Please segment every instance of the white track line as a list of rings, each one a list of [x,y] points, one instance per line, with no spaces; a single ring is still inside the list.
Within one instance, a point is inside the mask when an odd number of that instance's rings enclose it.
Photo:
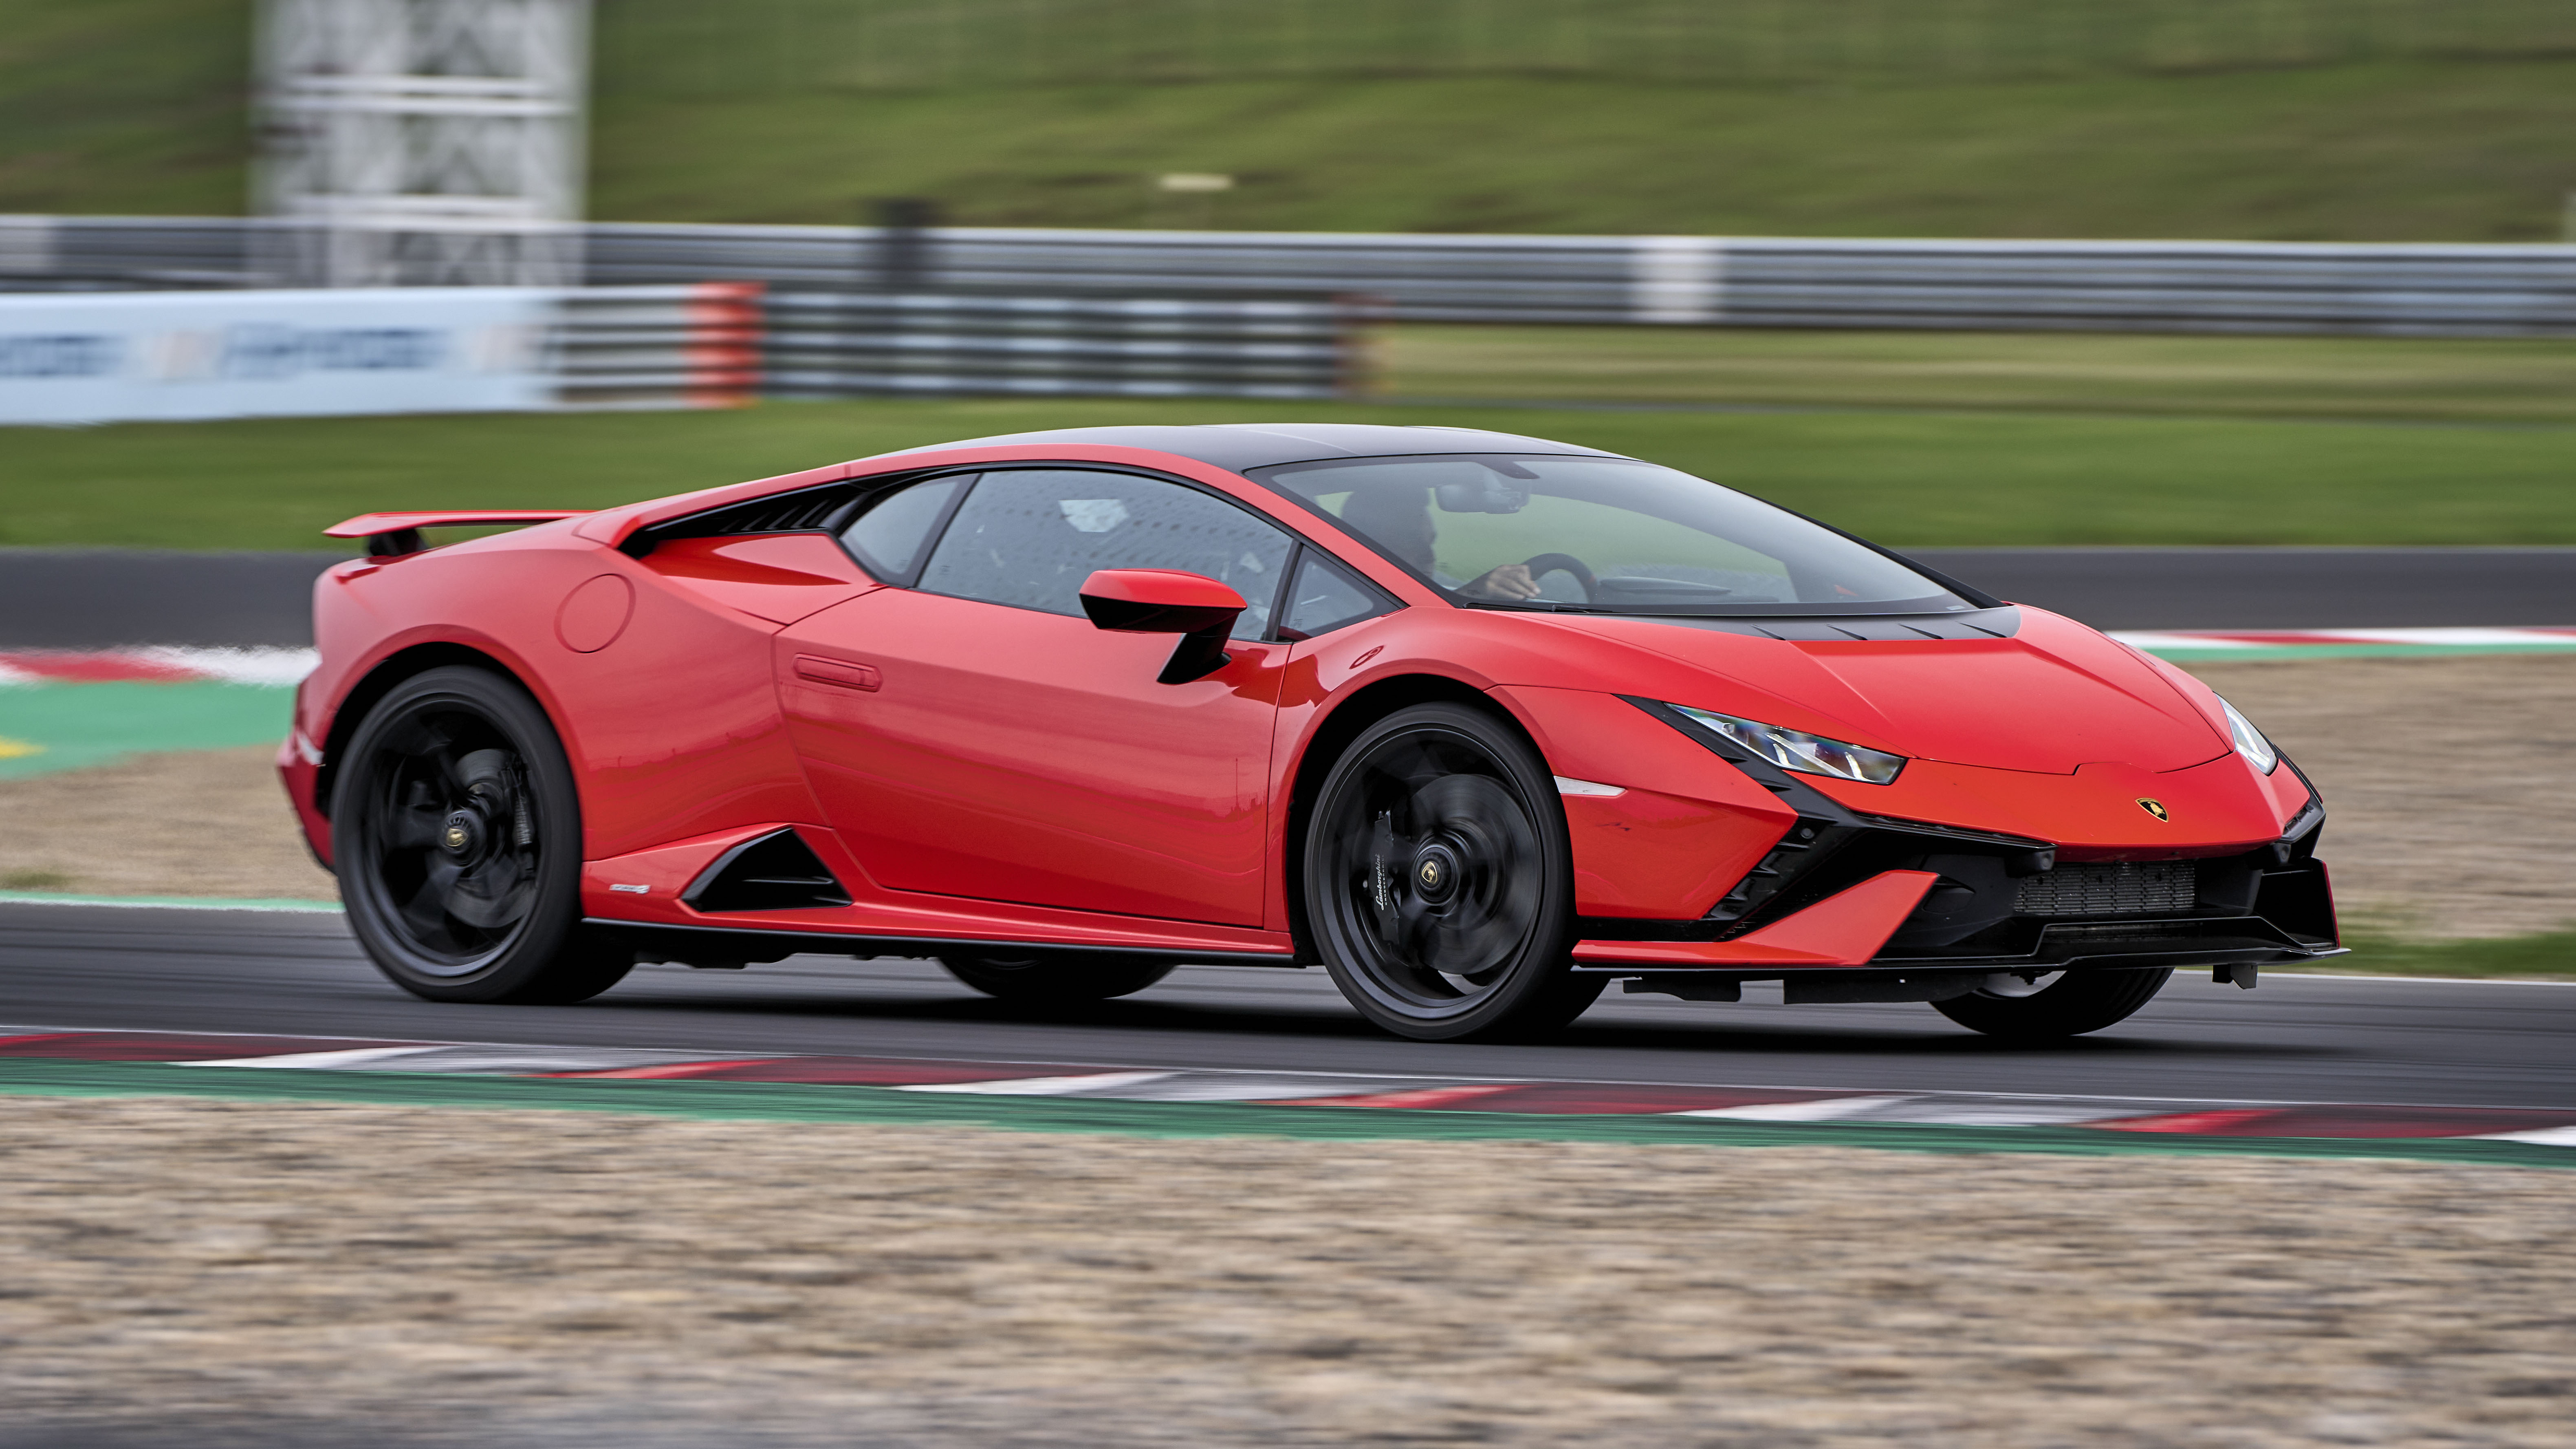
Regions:
[[[2482,1134],[2478,1140],[2497,1140],[2576,1148],[2576,1125],[2535,1130],[2492,1134]]]
[[[195,1067],[343,1070],[444,1050],[436,1046],[402,1046],[352,1049],[180,1062],[171,1064]]]
[[[1840,1103],[1862,1098],[1899,1101],[1928,1097],[1968,1097],[1995,1102],[2062,1103],[2068,1094],[1961,1091],[1941,1088],[1892,1089],[1792,1084],[1715,1083],[1662,1079],[1518,1077],[1499,1075],[1475,1078],[1470,1085],[1645,1087],[1773,1093],[1803,1093]],[[2157,1108],[2156,1115],[2224,1109],[2371,1106],[2451,1110],[2576,1112],[2576,1103],[2553,1105],[2486,1103],[2355,1103],[2325,1099],[2204,1098],[2087,1093],[2081,1100],[2096,1103],[2135,1103]],[[131,1035],[272,1040],[367,1040],[371,1038],[270,1032],[234,1032],[0,1023],[0,1036]],[[843,1055],[871,1061],[914,1061],[943,1065],[1006,1065],[950,1056],[923,1058],[884,1053],[820,1053],[807,1050],[710,1051],[670,1053],[691,1060],[788,1059]],[[1066,1064],[1100,1066],[1101,1071],[1074,1076],[1004,1079],[1010,1081],[1097,1083],[1113,1078],[1141,1080],[1224,1070],[1185,1066],[1141,1071],[1127,1064]],[[471,1046],[499,1051],[585,1051],[599,1048],[529,1046],[523,1042],[412,1043],[390,1050],[417,1051]],[[1454,1086],[1465,1080],[1456,1075],[1389,1072],[1363,1074],[1372,1080],[1420,1083],[1427,1087]],[[1359,1075],[1348,1070],[1278,1069],[1263,1069],[1261,1075],[1347,1081]],[[985,1083],[918,1085],[892,1088],[907,1091],[972,1091]],[[1709,1114],[1744,1112],[1749,1108],[1694,1109]],[[248,1062],[275,1062],[277,1057],[243,1059]],[[1754,1106],[1800,1106],[1802,1102]]]
[[[1833,1121],[1867,1114],[1916,1100],[1914,1094],[1835,1097],[1810,1101],[1756,1104],[1724,1108],[1696,1109],[1655,1115],[1763,1122],[1795,1123]]]
[[[910,1085],[897,1087],[897,1091],[949,1094],[1023,1096],[1070,1096],[1164,1080],[1181,1074],[1173,1071],[1127,1071],[1067,1076],[1036,1077],[977,1082]]]

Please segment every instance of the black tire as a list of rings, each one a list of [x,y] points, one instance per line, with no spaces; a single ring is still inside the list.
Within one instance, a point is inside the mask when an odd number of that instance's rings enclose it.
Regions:
[[[1538,1035],[1560,1029],[1598,998],[1605,981],[1571,971],[1574,914],[1570,853],[1562,810],[1548,767],[1516,730],[1483,711],[1455,704],[1428,704],[1399,711],[1369,727],[1334,761],[1307,825],[1303,853],[1305,908],[1314,944],[1343,994],[1370,1022],[1415,1040]]]
[[[1022,1003],[1064,1004],[1105,1000],[1133,994],[1157,983],[1173,969],[1172,963],[1058,952],[998,952],[950,953],[937,958],[960,982],[997,999]]]
[[[386,976],[415,995],[443,1002],[570,1003],[603,992],[631,970],[635,953],[581,927],[582,830],[579,803],[568,758],[540,706],[514,682],[481,668],[442,666],[398,684],[360,723],[339,763],[332,810],[334,861],[349,921],[361,945]]]
[[[1932,1003],[1944,1016],[1973,1030],[2004,1040],[2038,1041],[2062,1039],[2106,1028],[2131,1016],[2157,994],[2172,974],[2172,968],[2071,970],[2030,996],[2003,996],[1983,991]]]

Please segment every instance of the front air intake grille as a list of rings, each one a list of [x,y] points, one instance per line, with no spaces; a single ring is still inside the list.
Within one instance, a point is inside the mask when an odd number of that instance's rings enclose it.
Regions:
[[[2160,914],[2190,911],[2196,904],[2198,890],[2197,861],[2067,864],[2022,879],[2013,907],[2018,915],[2044,917],[2074,917]]]

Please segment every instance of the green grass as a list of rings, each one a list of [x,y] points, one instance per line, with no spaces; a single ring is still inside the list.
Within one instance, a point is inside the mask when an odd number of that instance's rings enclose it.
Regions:
[[[405,507],[593,507],[793,470],[918,444],[1040,427],[1156,421],[1312,419],[1481,426],[1575,441],[1668,462],[1898,545],[2179,544],[2575,544],[2576,427],[1952,413],[1583,411],[1421,405],[870,400],[688,413],[363,418],[0,430],[0,544],[253,548],[324,547],[319,529],[356,512]]]
[[[235,214],[246,208],[251,0],[0,0],[0,212]]]
[[[930,196],[959,224],[1517,233],[2556,240],[2575,171],[2563,139],[2576,127],[2576,62],[2522,62],[2400,62],[2294,71],[1920,85],[1721,86],[1554,76],[1220,81],[1158,86],[1056,86],[893,92],[817,90],[696,98],[603,89],[597,117],[592,210],[600,217],[849,224],[869,196]],[[1228,172],[1241,184],[1213,197],[1163,197],[1150,183],[1167,171]]]
[[[1229,7],[1224,0],[624,0],[599,7],[591,214],[609,219],[852,222],[868,197],[927,195],[967,224],[1532,232],[2528,240],[2556,238],[2576,171],[2576,12],[2559,0],[2284,0],[2231,5],[2198,0],[1703,0],[1426,0],[1413,6],[1330,0]],[[249,0],[0,0],[0,211],[229,213],[244,205]],[[1164,197],[1150,180],[1174,170],[1233,173],[1241,185],[1214,197]]]
[[[2576,18],[2560,0],[2269,0],[2254,5],[2182,0],[1695,0],[1286,0],[1251,7],[1226,0],[738,0],[721,8],[685,0],[614,0],[601,38],[605,66],[659,91],[923,88],[974,81],[1014,86],[1078,80],[1149,84],[1248,76],[1341,77],[1477,74],[1551,74],[1721,82],[1877,79],[1977,79],[2292,67],[2375,58],[2489,56],[2576,49]]]
[[[2363,934],[2347,937],[2354,954],[2325,963],[2322,970],[2436,977],[2503,977],[2576,979],[2576,930],[2534,935],[2488,939],[2433,941]]]
[[[2576,423],[2576,341],[1796,331],[1641,327],[1416,326],[1388,328],[1379,353],[1392,391],[1418,398],[2045,411]]]

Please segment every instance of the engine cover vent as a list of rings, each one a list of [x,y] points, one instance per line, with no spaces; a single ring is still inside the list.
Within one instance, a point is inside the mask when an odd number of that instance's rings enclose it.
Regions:
[[[681,901],[697,911],[710,913],[768,911],[816,907],[845,907],[853,904],[848,892],[793,828],[783,828],[734,846],[712,863],[683,891]]]
[[[2014,906],[2015,914],[2044,917],[2074,917],[2189,912],[2198,902],[2198,861],[2181,861],[2066,864],[2025,878],[2019,884]]]

